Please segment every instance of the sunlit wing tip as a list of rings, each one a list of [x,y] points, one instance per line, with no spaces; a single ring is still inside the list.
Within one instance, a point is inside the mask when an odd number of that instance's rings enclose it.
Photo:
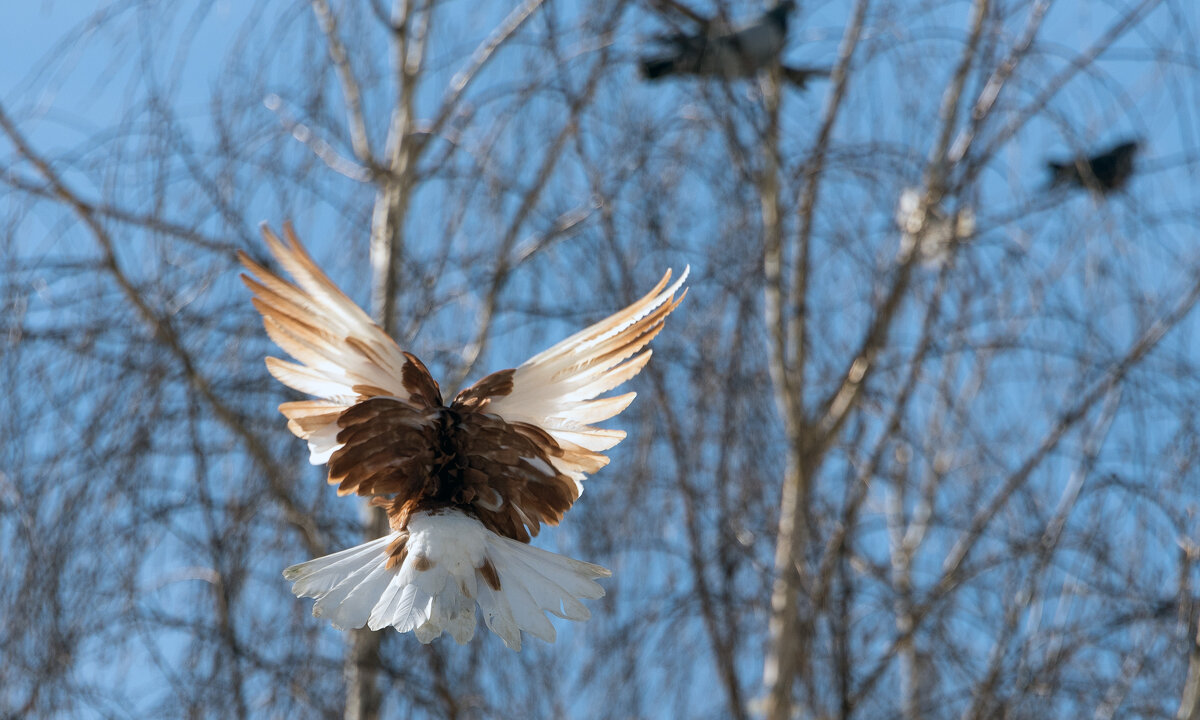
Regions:
[[[670,303],[668,313],[674,311],[683,301],[686,298],[689,288],[683,288],[683,289],[678,298],[674,300]]]
[[[690,274],[690,264],[685,266],[685,268],[678,279],[662,294],[670,295],[674,295],[680,288],[688,278]],[[671,270],[668,270],[663,283],[671,276]],[[684,290],[684,294],[686,294],[686,287]]]
[[[250,274],[243,273],[239,275],[242,280],[253,291],[257,292],[251,283],[271,274],[272,273],[256,261],[247,253],[240,249],[236,251],[236,255],[239,261]]]
[[[668,311],[673,310],[682,299],[682,295],[678,300],[672,302],[674,296],[679,290],[690,274],[690,265],[688,265],[678,279],[668,286],[674,271],[668,268],[659,282],[650,292],[618,314],[624,314],[634,310],[639,317],[643,317],[654,309],[665,303],[672,303]]]
[[[259,293],[256,287],[259,283],[251,276],[244,273],[239,273],[239,277],[242,282],[250,291],[256,295]]]
[[[276,306],[282,309],[281,302],[299,307],[303,300],[302,296],[298,298],[299,292],[295,287],[248,257],[243,255],[241,259],[249,274],[243,273],[239,276],[244,285],[254,294],[255,298],[260,299],[269,305]]]
[[[663,290],[669,284],[673,272],[673,268],[667,268],[657,284],[642,299],[647,299],[655,296]]]
[[[252,271],[257,265],[246,252],[240,249],[236,249],[235,255],[239,262],[248,269]]]
[[[657,298],[664,293],[664,288],[667,288],[673,274],[673,270],[669,267],[655,286],[648,292],[638,300],[634,302],[631,306],[635,306],[654,301]],[[672,289],[665,292],[668,293],[673,292],[674,286]],[[677,286],[679,281],[675,281]]]
[[[296,236],[289,220],[284,222],[284,235],[286,239],[281,239],[267,223],[260,224],[260,232],[272,255],[294,279],[304,285],[305,275],[323,285],[332,285],[331,281],[315,264]]]
[[[300,280],[305,271],[310,272],[315,265],[303,247],[299,242],[289,221],[284,222],[284,238],[282,238],[266,223],[260,225],[261,234],[271,253],[275,258],[296,280]],[[324,275],[318,268],[316,277],[323,279]]]
[[[285,238],[286,238],[291,246],[295,248],[301,248],[294,230],[294,225],[290,219],[284,219],[282,226]],[[302,247],[301,250],[303,252]]]
[[[314,275],[311,270],[313,266],[311,260],[305,261],[302,248],[296,248],[294,235],[290,237],[291,243],[286,243],[266,224],[261,227],[262,235],[270,253],[297,285],[285,281],[279,276],[260,266],[257,275],[262,280],[272,277],[287,284],[292,285],[305,294],[314,296],[312,281],[316,281],[317,286],[331,284],[327,277],[319,271]]]
[[[307,271],[317,278],[323,279],[330,284],[332,283],[316,263],[306,249],[300,242],[294,230],[294,226],[290,220],[285,220],[283,226],[284,236],[287,242],[288,249],[304,267]]]
[[[358,326],[374,326],[374,322],[318,265],[298,238],[290,221],[285,221],[283,227],[284,239],[280,239],[265,223],[261,228],[263,236],[271,252],[283,268],[291,275],[299,289],[314,302],[327,308],[327,314],[331,314],[340,320]]]
[[[279,259],[281,253],[284,249],[284,244],[268,223],[264,222],[259,225],[260,232],[272,255]]]

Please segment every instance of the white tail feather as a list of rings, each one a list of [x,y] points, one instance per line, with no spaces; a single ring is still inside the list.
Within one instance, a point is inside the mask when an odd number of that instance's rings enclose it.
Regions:
[[[387,571],[388,547],[398,533],[291,567],[283,572],[296,596],[317,598],[313,612],[342,630],[366,625],[374,631],[391,625],[401,632],[412,631],[423,644],[447,632],[461,645],[472,639],[476,628],[475,605],[481,607],[486,625],[513,650],[521,650],[521,630],[552,643],[557,635],[545,612],[573,620],[585,620],[591,615],[580,599],[603,597],[604,589],[594,580],[612,574],[604,568],[533,547],[489,532],[479,521],[455,510],[435,514],[417,513],[408,522],[407,556],[399,568]],[[484,571],[489,562],[499,581],[499,590],[493,590]]]

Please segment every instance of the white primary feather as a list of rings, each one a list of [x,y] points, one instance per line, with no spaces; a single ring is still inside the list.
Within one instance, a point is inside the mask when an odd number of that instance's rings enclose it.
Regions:
[[[514,371],[512,393],[492,398],[487,410],[511,422],[527,422],[543,428],[566,449],[581,448],[596,453],[609,449],[626,437],[624,431],[594,427],[589,424],[611,418],[625,409],[634,398],[634,393],[598,399],[598,395],[610,391],[638,373],[650,359],[651,351],[644,348],[661,328],[667,315],[676,303],[675,296],[687,279],[690,268],[686,268],[680,277],[668,286],[671,274],[667,272],[655,288],[636,302],[528,359]],[[585,472],[570,461],[556,458],[552,461],[556,468],[575,480],[581,492]]]
[[[557,635],[545,612],[573,620],[585,620],[591,615],[580,599],[602,597],[605,591],[594,579],[611,575],[607,569],[533,547],[492,533],[474,518],[456,510],[414,514],[408,521],[407,555],[401,566],[387,571],[388,545],[399,536],[397,532],[350,549],[287,568],[283,575],[292,582],[294,595],[316,598],[313,615],[326,618],[341,630],[366,626],[375,631],[391,625],[401,632],[413,631],[423,644],[447,632],[461,645],[473,637],[476,625],[475,606],[481,609],[486,625],[514,650],[521,649],[521,630],[552,643]],[[499,579],[500,590],[493,590],[480,570],[490,561]]]

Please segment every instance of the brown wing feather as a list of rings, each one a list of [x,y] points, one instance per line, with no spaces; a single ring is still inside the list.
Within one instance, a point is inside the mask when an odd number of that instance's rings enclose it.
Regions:
[[[510,423],[486,410],[492,400],[512,393],[515,369],[506,369],[488,375],[458,395],[451,407],[462,415],[461,451],[473,473],[469,478],[482,480],[484,487],[472,488],[473,510],[485,525],[499,534],[525,542],[538,533],[542,524],[556,525],[578,497],[579,491],[574,480],[554,467],[552,458],[563,459],[565,452],[548,432],[532,424],[520,422]]]
[[[280,266],[294,278],[291,283],[239,251],[238,256],[249,273],[241,278],[254,294],[253,305],[261,314],[268,335],[298,363],[267,357],[268,371],[282,383],[318,399],[281,404],[280,411],[288,418],[290,431],[309,442],[312,462],[325,463],[336,448],[337,417],[361,398],[380,395],[409,399],[403,378],[403,367],[409,362],[396,344],[322,272],[298,240],[289,222],[285,225],[282,239],[265,226],[261,229],[268,248]]]
[[[506,369],[489,374],[470,387],[460,392],[456,397],[452,405],[454,409],[480,411],[489,403],[491,398],[505,396],[512,392],[515,369]]]
[[[427,407],[440,407],[442,403],[440,387],[427,368],[417,357],[407,352],[403,352],[406,362],[402,369],[402,377],[403,385],[414,401]]]
[[[338,493],[377,496],[373,502],[386,508],[393,528],[404,529],[411,512],[453,506],[470,510],[493,532],[524,542],[537,535],[542,524],[557,525],[579,495],[575,480],[555,469],[550,460],[563,452],[545,431],[524,423],[508,423],[497,416],[472,411],[460,412],[444,408],[420,408],[394,398],[372,398],[354,405],[338,418],[340,448],[332,455],[329,465],[329,482],[338,484]]]
[[[634,303],[534,356],[514,370],[511,392],[492,399],[486,411],[504,418],[509,423],[521,422],[541,428],[551,437],[562,453],[554,457],[553,466],[581,484],[584,477],[607,464],[608,458],[603,453],[626,437],[622,430],[595,427],[591,424],[616,416],[635,398],[633,393],[607,397],[597,397],[614,389],[638,373],[650,359],[651,351],[646,347],[662,329],[668,315],[678,307],[687,291],[676,296],[688,274],[687,269],[675,283],[670,283],[671,272],[667,272],[652,290]]]
[[[542,524],[557,525],[579,495],[577,484],[570,477],[554,468],[549,459],[562,453],[551,438],[538,428],[522,423],[508,423],[497,416],[483,413],[468,413],[461,416],[465,441],[461,449],[470,468],[477,471],[486,488],[496,492],[499,502],[486,503],[476,500],[471,506],[485,526],[500,534],[524,542],[537,535]],[[477,497],[487,497],[481,488],[472,493]]]
[[[381,495],[416,497],[426,493],[438,435],[437,417],[406,402],[390,398],[371,398],[353,406],[341,414],[336,421],[340,429],[337,438],[341,446],[330,457],[328,482],[338,485],[338,494]]]

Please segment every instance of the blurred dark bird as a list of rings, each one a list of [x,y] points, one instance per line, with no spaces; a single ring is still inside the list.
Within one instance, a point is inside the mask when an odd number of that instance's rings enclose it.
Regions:
[[[1128,181],[1134,170],[1134,158],[1141,145],[1139,140],[1128,140],[1094,156],[1079,156],[1072,160],[1061,162],[1050,161],[1046,164],[1051,174],[1050,186],[1071,185],[1087,188],[1103,194],[1121,189]]]
[[[805,88],[809,79],[814,78],[822,78],[829,77],[831,68],[799,67],[785,65],[781,67],[784,80],[794,85],[801,90]]]
[[[678,75],[729,78],[751,77],[759,71],[778,63],[786,42],[789,15],[796,5],[792,0],[783,0],[755,20],[730,31],[713,21],[702,21],[702,31],[697,34],[677,33],[659,36],[656,40],[667,47],[659,54],[640,58],[641,73],[646,79],[655,80]],[[784,67],[784,78],[802,88],[810,77],[829,75],[828,69]]]

